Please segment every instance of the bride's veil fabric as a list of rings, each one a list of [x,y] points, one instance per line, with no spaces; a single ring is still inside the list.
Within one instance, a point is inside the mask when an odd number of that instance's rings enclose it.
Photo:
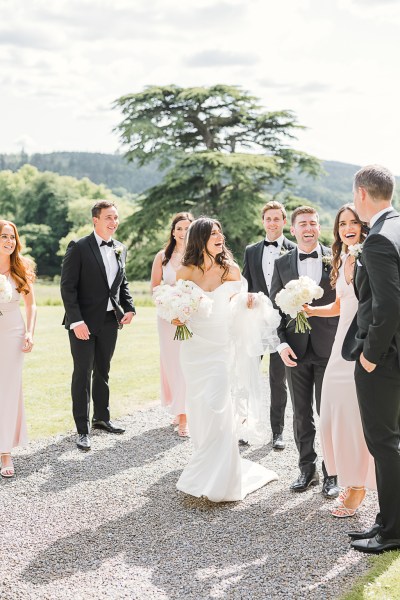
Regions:
[[[267,395],[261,372],[261,357],[267,353],[274,352],[279,343],[277,328],[280,323],[280,316],[278,311],[274,309],[270,300],[261,292],[254,294],[253,308],[249,309],[247,305],[248,295],[246,291],[248,283],[243,279],[242,291],[232,297],[230,305],[230,328],[232,344],[231,389],[237,423],[237,430],[238,438],[247,441],[253,445],[263,444],[268,442],[267,423],[269,422],[267,400]]]

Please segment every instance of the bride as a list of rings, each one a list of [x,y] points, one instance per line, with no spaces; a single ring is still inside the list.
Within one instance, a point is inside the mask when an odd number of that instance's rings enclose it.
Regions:
[[[194,450],[190,461],[183,471],[177,483],[177,488],[181,491],[196,497],[204,496],[214,502],[242,500],[248,494],[276,479],[276,474],[260,465],[241,458],[239,453],[234,414],[230,390],[230,366],[231,347],[229,327],[229,304],[232,297],[241,291],[241,274],[230,252],[225,246],[221,226],[218,221],[203,216],[190,225],[186,248],[181,267],[177,273],[177,279],[189,280],[202,289],[213,302],[211,315],[204,319],[195,314],[191,317],[190,324],[194,336],[181,345],[181,362],[186,384],[187,414]],[[179,326],[179,320],[172,323]]]

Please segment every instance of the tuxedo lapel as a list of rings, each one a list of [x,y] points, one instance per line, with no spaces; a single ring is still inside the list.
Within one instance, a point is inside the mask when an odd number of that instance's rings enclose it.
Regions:
[[[108,286],[108,283],[107,276],[104,264],[98,244],[94,234],[91,234],[88,239],[89,245],[94,255],[99,266],[101,272]]]
[[[330,277],[330,268],[326,268],[326,264],[325,266],[323,259],[322,262],[322,270],[321,279],[319,285],[323,285],[325,283],[329,283]],[[320,245],[322,257],[327,256],[331,256],[331,254],[330,249],[325,248],[321,243]]]
[[[289,254],[290,266],[293,275],[292,279],[297,279],[299,278],[298,265],[298,250],[296,247],[295,250]]]
[[[264,247],[264,240],[262,240],[256,250],[255,255],[255,262],[256,270],[260,275],[261,281],[263,285],[263,290],[268,296],[268,290],[264,274],[262,261],[263,257]]]

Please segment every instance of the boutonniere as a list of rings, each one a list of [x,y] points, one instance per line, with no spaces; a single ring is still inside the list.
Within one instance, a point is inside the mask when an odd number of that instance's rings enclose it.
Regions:
[[[286,247],[285,249],[282,245],[279,256],[282,256],[288,253],[289,251]]]
[[[123,251],[123,247],[120,245],[114,247],[114,251],[118,259],[119,258],[120,258]]]
[[[357,258],[361,255],[363,247],[363,244],[359,243],[357,244],[356,244],[348,246],[348,251],[350,255],[356,258]]]
[[[329,271],[328,270],[332,265],[332,259],[333,259],[332,255],[323,255],[322,257],[322,261],[324,268],[325,271]]]

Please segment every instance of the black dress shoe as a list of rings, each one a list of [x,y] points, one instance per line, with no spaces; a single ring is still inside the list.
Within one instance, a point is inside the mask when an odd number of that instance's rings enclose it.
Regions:
[[[243,439],[239,439],[238,442],[239,447],[248,447],[250,446],[249,442]]]
[[[375,537],[379,532],[381,527],[379,524],[375,523],[370,529],[363,531],[352,531],[348,532],[348,536],[354,540],[366,539]]]
[[[273,433],[272,448],[275,450],[281,450],[285,449],[286,444],[284,442],[282,434],[277,433]]]
[[[78,434],[77,445],[78,449],[79,449],[83,451],[89,451],[91,448],[91,444],[89,434]]]
[[[110,421],[93,420],[92,423],[92,427],[95,429],[101,429],[106,431],[110,433],[119,434],[121,434],[125,432],[125,428],[117,427]]]
[[[337,483],[337,476],[329,476],[324,478],[322,489],[322,493],[325,498],[330,499],[338,498],[340,491],[339,487]]]
[[[306,491],[309,487],[313,486],[318,485],[319,481],[319,476],[317,471],[312,472],[300,473],[298,478],[290,487],[291,490],[295,492],[301,492]]]
[[[368,553],[377,554],[382,552],[400,548],[400,539],[387,539],[383,538],[380,534],[378,534],[371,538],[367,538],[356,540],[351,543],[352,548],[361,552]]]

